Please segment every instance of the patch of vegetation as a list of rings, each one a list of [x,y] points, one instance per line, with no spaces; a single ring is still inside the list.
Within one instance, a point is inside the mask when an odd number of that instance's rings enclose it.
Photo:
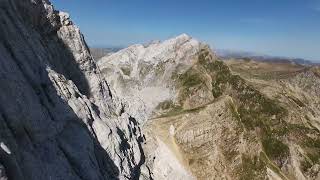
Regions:
[[[262,143],[264,151],[268,157],[269,157],[274,160],[276,159],[280,159],[288,157],[290,153],[289,150],[288,146],[284,144],[284,143],[272,136],[268,135],[267,135],[262,138]]]
[[[213,61],[211,56],[210,53],[204,50],[202,50],[199,55],[199,62],[206,70],[210,75],[211,73],[212,81],[212,93],[215,98],[216,98],[222,95],[225,90],[226,86],[226,83],[230,80],[231,74],[231,73],[228,67],[221,61],[215,60]]]
[[[300,167],[303,172],[307,172],[311,167],[312,169],[313,164],[311,163],[309,159],[305,158],[301,163],[300,161]]]
[[[131,72],[131,69],[128,67],[122,67],[120,68],[124,75],[129,76],[130,76]]]
[[[205,82],[205,78],[202,72],[196,66],[191,68],[184,73],[179,75],[177,74],[173,76],[175,76],[175,80],[177,80],[177,87],[179,90],[179,101],[182,105],[183,104],[185,100],[204,86],[206,85]]]
[[[157,77],[163,75],[163,74],[165,71],[165,63],[163,62],[161,62],[157,64],[155,68],[155,76]]]
[[[180,105],[176,105],[170,100],[168,100],[161,103],[157,106],[157,109],[165,110],[165,113],[164,113],[157,118],[161,118],[175,116],[182,114],[189,113],[197,113],[199,112],[206,107],[206,105],[190,109],[185,109],[181,106]]]
[[[216,71],[216,74],[214,74],[212,84],[212,92],[213,96],[217,98],[218,97],[222,95],[225,90],[226,86],[226,83],[224,82],[228,82],[230,80],[231,74],[230,70],[220,61],[215,61],[211,63],[210,62],[207,66],[207,69],[211,71],[209,72]]]
[[[288,146],[283,143],[279,140],[282,136],[287,134],[288,130],[287,125],[281,118],[286,115],[287,111],[280,106],[275,103],[271,100],[265,98],[258,94],[253,93],[249,93],[240,95],[239,100],[240,98],[238,109],[237,111],[242,123],[247,130],[252,130],[258,127],[262,131],[261,136],[263,148],[266,153],[271,159],[275,161],[285,159],[289,156],[289,150]]]
[[[161,118],[175,116],[182,114],[189,113],[196,113],[200,112],[204,107],[205,109],[205,106],[203,106],[191,109],[185,110],[180,106],[176,106],[172,107],[169,111],[164,114],[163,114],[157,118]]]
[[[305,158],[301,163],[300,161],[301,165],[300,163],[301,169],[304,171],[302,172],[306,172],[311,168],[312,168],[313,165],[318,164],[320,163],[320,152],[310,152],[308,153],[307,153]]]
[[[191,68],[192,69],[190,69],[185,73],[179,77],[179,79],[181,82],[183,87],[188,88],[193,87],[195,86],[203,83],[203,81],[200,74]]]
[[[175,106],[173,102],[171,101],[173,100],[166,100],[166,101],[159,103],[159,104],[156,109],[167,110],[171,108],[174,108]]]
[[[307,147],[312,148],[316,148],[320,149],[320,137],[316,138],[312,138],[309,137],[305,138],[304,146]]]
[[[303,172],[307,172],[314,164],[320,164],[320,134],[319,130],[311,126],[311,128],[298,124],[289,124],[288,127],[288,132],[293,136],[296,138],[296,143],[300,145],[300,146],[303,150],[305,158],[300,162],[300,166]]]
[[[282,179],[288,179],[281,171],[278,166],[277,166],[271,161],[270,161],[268,157],[265,153],[266,152],[261,152],[260,154],[260,158],[266,165],[268,167],[274,172],[278,174]]]
[[[241,121],[247,130],[252,130],[257,127],[258,127],[263,130],[266,134],[271,134],[271,131],[272,132],[279,136],[284,135],[287,131],[287,125],[281,118],[285,116],[287,112],[286,110],[281,108],[282,107],[278,105],[269,100],[267,101],[262,100],[255,103],[254,102],[250,102],[246,103],[247,99],[242,101],[240,100],[237,111],[241,120]]]
[[[164,114],[162,114],[162,115],[157,118],[160,118],[169,117],[178,115],[182,113],[183,113],[183,108],[180,106],[174,106],[174,107],[169,110],[169,111]]]
[[[312,138],[308,136],[303,137],[302,147],[306,153],[305,158],[305,160],[301,162],[301,167],[304,172],[306,172],[315,164],[320,164],[320,137],[319,133],[315,132],[314,133],[315,138]],[[311,133],[310,131],[309,133]]]
[[[310,159],[313,164],[316,164],[320,162],[320,156],[319,152],[316,152],[312,153],[308,153],[307,155],[309,159]]]
[[[306,172],[311,168],[312,168],[313,165],[318,164],[320,163],[320,149],[317,149],[312,148],[304,150],[307,151],[306,156],[305,154],[305,159],[301,162],[300,163],[301,169],[304,171],[302,172]]]
[[[255,156],[252,159],[251,157],[246,155],[242,155],[242,161],[240,173],[240,179],[243,180],[248,180],[261,179],[265,179],[266,175],[266,165],[264,161],[259,158],[261,157]]]
[[[229,102],[228,102],[227,106],[231,112],[232,116],[239,122],[241,123],[241,119],[239,113],[238,113],[236,105],[231,101]]]
[[[145,62],[141,62],[143,63],[139,63],[140,71],[139,73],[140,77],[146,77],[147,73],[148,75],[150,71],[153,67],[152,64]]]

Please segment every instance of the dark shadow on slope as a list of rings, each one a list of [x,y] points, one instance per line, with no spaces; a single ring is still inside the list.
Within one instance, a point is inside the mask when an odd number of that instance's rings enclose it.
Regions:
[[[90,96],[90,88],[87,80],[83,72],[79,66],[79,62],[76,61],[74,55],[64,41],[59,38],[57,31],[61,28],[60,17],[58,14],[58,11],[54,11],[55,15],[49,20],[46,16],[46,11],[43,6],[35,5],[30,8],[30,1],[20,1],[21,2],[16,3],[18,11],[26,26],[28,26],[38,32],[42,37],[40,43],[45,49],[49,53],[46,58],[50,63],[50,67],[57,72],[64,75],[68,79],[73,81],[77,86],[79,90],[83,95]],[[75,34],[66,34],[67,38],[72,39]],[[88,67],[92,70],[97,67],[92,62],[92,67]],[[91,57],[87,57],[86,61],[93,61]],[[88,45],[87,46],[84,41],[84,45],[89,53]],[[42,2],[40,0],[36,0],[37,4]],[[80,39],[84,39],[82,35],[81,35]],[[70,20],[70,26],[72,23]]]
[[[56,71],[74,82],[82,94],[89,96],[89,85],[68,47],[58,38],[57,31],[60,22],[58,18],[48,20],[43,6],[34,4],[26,0],[9,0],[0,2],[0,112],[0,141],[5,143],[12,150],[10,155],[0,148],[0,163],[4,165],[8,176],[10,180],[31,179],[69,179],[59,175],[67,175],[71,179],[118,179],[119,171],[116,165],[82,121],[69,106],[57,93],[55,88],[50,80],[44,62],[48,61],[50,66]],[[63,170],[67,173],[52,170],[50,166]],[[51,26],[52,20],[57,23]],[[34,39],[30,39],[30,33]],[[41,4],[40,0],[35,1]]]
[[[128,129],[129,131],[129,138],[125,136],[127,135],[119,128],[117,128],[117,133],[121,141],[120,146],[121,153],[126,157],[128,162],[132,161],[134,165],[134,166],[129,165],[130,171],[130,178],[133,180],[137,180],[140,178],[141,174],[141,169],[142,165],[146,163],[146,158],[142,145],[145,141],[144,136],[139,126],[139,124],[135,118],[130,116],[129,119]],[[137,143],[139,149],[140,157],[139,161],[137,164],[135,163],[136,159],[135,160],[134,152],[130,148],[130,144],[128,143],[129,139],[132,140],[134,139]],[[151,174],[149,171],[149,179],[153,179]]]

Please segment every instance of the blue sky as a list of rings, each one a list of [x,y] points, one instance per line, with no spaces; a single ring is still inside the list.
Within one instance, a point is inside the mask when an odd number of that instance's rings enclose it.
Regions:
[[[137,43],[144,43],[153,40],[162,40],[176,36],[182,33],[186,33],[197,39],[205,42],[209,44],[214,48],[247,51],[279,56],[298,57],[305,58],[320,62],[320,0],[51,0],[57,9],[69,12],[73,20],[81,29],[89,45],[97,47],[126,46]]]

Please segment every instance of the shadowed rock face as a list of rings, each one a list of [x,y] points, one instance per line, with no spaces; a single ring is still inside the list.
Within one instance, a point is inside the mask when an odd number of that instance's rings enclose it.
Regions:
[[[144,156],[141,146],[142,133],[130,134],[132,128],[138,128],[138,124],[130,124],[129,115],[123,107],[117,97],[112,95],[105,80],[100,76],[100,72],[92,58],[82,35],[79,30],[71,21],[68,14],[54,10],[50,2],[46,0],[0,0],[0,133],[0,179],[7,177],[11,180],[62,179],[86,179],[91,180],[131,178],[144,175],[141,171]],[[120,151],[124,140],[128,143],[128,153]],[[121,138],[117,133],[118,130],[122,132]]]
[[[0,165],[0,180],[7,180],[7,176],[5,172],[4,166],[2,165]]]

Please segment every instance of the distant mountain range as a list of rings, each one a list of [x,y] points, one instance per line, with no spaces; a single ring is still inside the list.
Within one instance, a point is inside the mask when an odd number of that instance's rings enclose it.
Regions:
[[[250,59],[258,61],[278,62],[281,63],[293,63],[303,65],[317,65],[320,64],[313,61],[301,58],[284,57],[280,56],[274,56],[263,54],[252,52],[236,50],[220,49],[215,49],[216,54],[220,57],[224,59]],[[117,52],[122,49],[124,49],[124,47],[114,47],[98,48],[92,47],[94,48],[90,48],[91,53],[94,58],[94,59],[98,60],[107,55]]]
[[[118,51],[124,48],[118,47],[110,47],[108,48],[90,48],[90,51],[94,59],[97,60],[107,55]]]
[[[278,62],[284,63],[282,62],[294,63],[304,65],[313,65],[318,64],[312,61],[301,58],[294,58],[277,56],[273,56],[256,53],[243,51],[221,49],[214,50],[220,58],[221,57],[225,59],[247,59],[245,58],[252,59],[258,61]]]

